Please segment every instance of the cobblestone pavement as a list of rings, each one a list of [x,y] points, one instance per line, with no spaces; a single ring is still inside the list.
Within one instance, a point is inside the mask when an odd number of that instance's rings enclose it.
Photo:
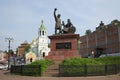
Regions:
[[[120,74],[118,75],[113,75],[103,76],[99,76],[85,77],[35,77],[27,76],[13,75],[10,74],[9,71],[4,70],[0,70],[0,80],[120,80]]]

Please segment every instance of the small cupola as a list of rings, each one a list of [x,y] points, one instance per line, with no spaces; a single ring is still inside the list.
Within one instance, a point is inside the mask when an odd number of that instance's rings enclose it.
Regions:
[[[39,35],[41,36],[45,36],[46,34],[46,29],[43,23],[43,19],[41,22],[41,24],[39,30]]]

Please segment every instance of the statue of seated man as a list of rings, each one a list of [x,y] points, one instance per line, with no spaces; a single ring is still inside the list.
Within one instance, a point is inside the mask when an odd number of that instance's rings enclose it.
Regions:
[[[67,24],[65,25],[63,20],[63,24],[64,28],[68,28],[73,26],[73,24],[72,24],[70,19],[67,19]]]
[[[67,19],[67,24],[65,26],[64,21],[62,23],[64,27],[63,32],[64,33],[69,33],[71,27],[73,27],[73,25],[70,19]]]

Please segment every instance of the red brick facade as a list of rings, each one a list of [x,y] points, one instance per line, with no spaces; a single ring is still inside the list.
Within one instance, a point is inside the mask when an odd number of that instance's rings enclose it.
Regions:
[[[30,44],[29,45],[26,41],[25,43],[22,43],[18,48],[18,55],[20,56],[24,54],[25,50]]]
[[[64,34],[60,35],[56,35],[50,36],[49,37],[51,41],[50,47],[51,45],[51,51],[50,51],[48,56],[46,56],[46,59],[57,60],[62,60],[66,58],[76,57],[80,57],[80,55],[78,53],[78,44],[79,34]],[[64,43],[71,43],[69,45],[72,45],[67,47],[69,48],[66,48],[68,49],[62,48],[61,47],[65,46],[64,45]],[[61,49],[59,49],[56,47],[58,42],[59,45],[59,43],[62,44],[63,42],[63,46],[60,46],[60,47]]]
[[[95,29],[97,30],[87,35],[80,37],[81,44],[80,45],[80,54],[83,56],[87,56],[87,55],[92,53],[93,51],[95,54],[108,53],[106,54],[115,53],[120,53],[120,22],[118,21],[119,22],[115,21],[112,21],[110,24],[106,25],[102,24],[104,25],[99,24],[101,25],[99,26]]]

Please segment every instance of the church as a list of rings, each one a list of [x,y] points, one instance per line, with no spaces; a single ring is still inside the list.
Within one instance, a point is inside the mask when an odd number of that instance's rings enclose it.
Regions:
[[[32,62],[36,60],[44,59],[45,56],[48,56],[48,54],[50,50],[50,48],[48,48],[48,38],[46,32],[46,28],[43,23],[43,19],[41,22],[41,24],[38,30],[38,37],[34,39],[33,40],[30,45],[30,48],[28,52],[26,53],[25,54],[26,59],[26,63],[28,63]]]

